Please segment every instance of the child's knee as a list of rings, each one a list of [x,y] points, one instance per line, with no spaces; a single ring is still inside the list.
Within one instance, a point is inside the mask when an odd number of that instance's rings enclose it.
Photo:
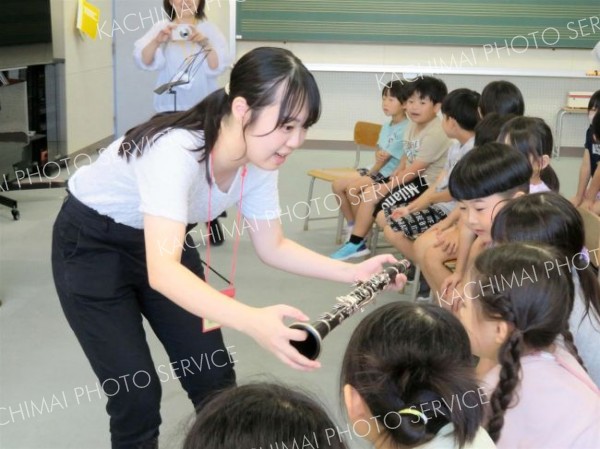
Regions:
[[[428,250],[432,247],[435,241],[435,234],[425,232],[416,239],[413,246],[415,258],[415,262],[422,265],[422,261],[426,258],[426,254]]]
[[[379,211],[376,217],[376,222],[378,225],[379,226],[385,230],[387,228],[389,228],[385,215],[386,214],[382,211]]]
[[[337,179],[332,182],[332,191],[335,193],[340,194],[344,192],[346,188],[346,183],[344,179]]]
[[[426,248],[422,254],[422,258],[420,262],[422,266],[426,267],[425,269],[431,271],[438,270],[443,267],[443,259],[440,254],[437,247],[429,246],[431,247]]]
[[[387,241],[391,242],[395,240],[397,236],[395,231],[392,230],[390,226],[386,226],[383,228],[383,232],[385,237]],[[379,214],[378,217],[379,219]]]

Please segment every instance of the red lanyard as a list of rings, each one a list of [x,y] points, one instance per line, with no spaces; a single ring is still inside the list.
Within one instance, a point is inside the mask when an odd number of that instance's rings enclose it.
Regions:
[[[230,287],[234,286],[235,275],[236,271],[237,256],[240,239],[242,231],[240,227],[242,211],[242,207],[244,183],[247,171],[246,165],[242,166],[241,179],[240,198],[237,211],[235,231],[237,234],[234,243],[231,271],[229,285]],[[209,220],[212,220],[212,187],[214,182],[214,175],[212,155],[209,155],[210,160],[211,182],[209,186],[208,203],[208,216]],[[205,272],[205,277],[207,284],[210,270],[210,251],[211,245],[209,236],[206,253],[206,262],[208,270]]]

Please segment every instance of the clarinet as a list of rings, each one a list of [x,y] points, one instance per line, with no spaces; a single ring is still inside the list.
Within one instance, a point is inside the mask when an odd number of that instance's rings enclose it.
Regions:
[[[289,328],[303,330],[308,334],[306,340],[300,341],[290,341],[291,345],[297,349],[301,354],[312,360],[316,360],[320,354],[323,340],[330,332],[347,318],[360,311],[367,305],[374,301],[378,293],[394,282],[397,275],[401,273],[405,275],[411,264],[405,259],[372,276],[369,280],[355,284],[354,288],[348,295],[337,297],[337,304],[328,312],[320,316],[318,320],[310,324],[300,322],[292,323]]]

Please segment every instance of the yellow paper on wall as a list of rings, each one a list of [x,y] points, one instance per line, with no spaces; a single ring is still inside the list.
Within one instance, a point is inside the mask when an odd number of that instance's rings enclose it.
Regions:
[[[89,2],[85,0],[79,0],[78,4],[77,21],[77,28],[84,34],[95,40],[97,35],[100,16],[100,9]]]

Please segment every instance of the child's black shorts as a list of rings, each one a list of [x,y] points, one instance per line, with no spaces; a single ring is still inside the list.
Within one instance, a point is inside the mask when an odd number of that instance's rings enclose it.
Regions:
[[[413,240],[426,231],[431,227],[442,220],[447,217],[446,213],[440,208],[434,205],[421,210],[416,211],[398,219],[394,219],[392,216],[387,214],[387,210],[384,210],[387,222],[392,230],[404,233],[409,238]]]
[[[428,186],[422,179],[419,178],[392,189],[376,206],[372,217],[376,217],[379,212],[387,209],[390,211],[398,207],[401,207],[406,205],[420,196],[427,190]]]

